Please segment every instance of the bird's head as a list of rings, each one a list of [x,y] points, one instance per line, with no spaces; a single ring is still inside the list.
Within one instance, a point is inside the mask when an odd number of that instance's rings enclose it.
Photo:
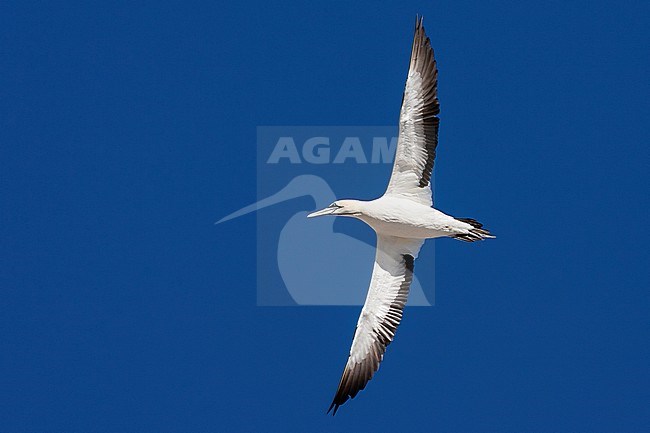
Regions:
[[[314,217],[326,215],[349,216],[357,216],[361,214],[361,202],[354,200],[337,200],[324,209],[314,212],[308,215],[309,218]]]

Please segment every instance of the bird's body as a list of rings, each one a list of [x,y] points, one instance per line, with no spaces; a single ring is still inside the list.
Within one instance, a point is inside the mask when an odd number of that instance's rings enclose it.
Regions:
[[[418,239],[429,239],[443,237],[451,237],[459,235],[469,235],[475,228],[470,224],[457,219],[429,206],[424,205],[409,199],[389,195],[385,195],[375,200],[369,201],[355,201],[354,206],[360,210],[360,214],[356,217],[372,227],[376,233],[389,236]]]
[[[345,216],[360,219],[373,228],[377,235],[377,247],[373,272],[366,300],[359,318],[347,362],[330,410],[337,411],[340,406],[363,389],[379,367],[387,346],[391,343],[400,322],[413,277],[414,262],[425,239],[449,237],[468,242],[472,242],[494,237],[479,222],[468,218],[456,218],[434,209],[430,181],[438,144],[439,108],[437,93],[437,68],[429,38],[425,34],[422,19],[417,18],[408,75],[400,114],[398,143],[391,177],[384,196],[372,201],[338,200],[326,208],[308,215],[312,217],[327,215]]]

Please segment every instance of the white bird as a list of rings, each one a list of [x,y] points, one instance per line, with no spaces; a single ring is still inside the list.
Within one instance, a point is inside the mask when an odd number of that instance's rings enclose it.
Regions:
[[[376,257],[368,293],[357,324],[348,359],[329,412],[334,408],[334,415],[339,407],[363,389],[377,370],[387,347],[392,341],[401,319],[413,276],[414,262],[425,239],[449,237],[468,242],[472,242],[494,237],[475,220],[466,218],[455,218],[433,208],[433,203],[430,182],[438,140],[439,118],[439,103],[437,95],[437,69],[434,54],[420,17],[416,22],[409,69],[400,114],[398,143],[391,177],[385,194],[378,199],[369,201],[349,200],[337,200],[326,208],[307,215],[311,217],[326,215],[346,216],[360,219],[373,228],[377,235]]]

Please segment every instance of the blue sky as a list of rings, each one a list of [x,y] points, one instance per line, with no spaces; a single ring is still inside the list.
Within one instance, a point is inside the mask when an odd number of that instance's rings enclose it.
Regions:
[[[402,2],[390,5],[363,1],[332,3],[109,2],[92,6],[83,3],[3,2],[0,6],[0,289],[0,429],[4,432],[426,431],[451,432],[642,432],[649,426],[648,273],[648,45],[648,2]],[[358,307],[256,307],[255,215],[240,218],[227,227],[212,225],[217,219],[256,200],[256,126],[261,125],[392,125],[397,121],[415,14],[422,13],[440,68],[441,132],[436,167],[436,205],[450,214],[478,218],[499,237],[494,241],[470,245],[446,239],[435,241],[435,307],[409,309],[378,375],[356,399],[342,407],[335,418],[325,416],[346,358]],[[354,185],[368,199],[386,179],[360,179]],[[415,270],[427,267],[425,247]]]

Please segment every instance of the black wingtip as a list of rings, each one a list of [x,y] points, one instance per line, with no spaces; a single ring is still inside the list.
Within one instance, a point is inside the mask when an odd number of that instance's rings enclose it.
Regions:
[[[334,409],[332,416],[336,415],[337,412],[340,405],[333,401],[328,410],[326,414],[328,414]]]

